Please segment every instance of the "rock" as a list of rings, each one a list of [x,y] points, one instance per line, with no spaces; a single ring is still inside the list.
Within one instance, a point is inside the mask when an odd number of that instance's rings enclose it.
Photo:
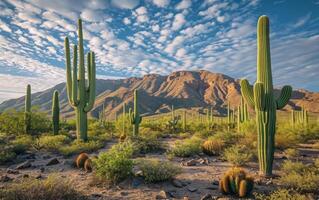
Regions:
[[[198,162],[194,159],[192,159],[187,161],[183,164],[186,166],[195,166],[197,163]]]
[[[41,167],[40,170],[42,173],[46,170],[45,169],[44,167]]]
[[[168,195],[166,191],[163,190],[161,191],[157,194],[155,198],[158,199],[168,199]]]
[[[231,198],[227,197],[219,197],[218,200],[231,200]]]
[[[205,194],[202,198],[201,196],[201,200],[211,200],[212,199],[212,195],[210,194]]]
[[[201,158],[196,161],[201,164],[206,164],[205,160]]]
[[[31,161],[28,160],[24,162],[18,165],[17,165],[16,169],[23,169],[30,168],[32,166]]]
[[[199,189],[193,186],[189,185],[187,188],[190,192],[194,192],[198,190]]]
[[[92,197],[98,198],[102,197],[102,194],[96,193],[91,194]]]
[[[64,170],[64,168],[62,168],[58,170],[60,171],[58,172],[63,172]]]
[[[287,158],[287,156],[283,156],[280,158],[286,160]]]
[[[19,174],[19,171],[17,170],[8,168],[6,172],[9,174]]]
[[[122,196],[127,196],[129,193],[125,191],[121,191],[120,194]]]
[[[29,174],[23,174],[23,176],[21,177],[25,178],[29,178]]]
[[[42,175],[41,174],[37,174],[35,177],[35,179],[41,179],[42,177]]]
[[[57,158],[53,158],[49,160],[46,165],[47,166],[55,165],[60,163],[60,162]]]
[[[254,182],[255,184],[260,185],[262,184],[262,180],[259,178],[257,179],[255,179]]]
[[[214,185],[219,185],[219,181],[217,180],[213,180],[212,183]]]
[[[49,155],[43,155],[42,158],[45,159],[50,159],[52,157]]]
[[[185,181],[179,181],[181,182],[183,186],[187,186],[189,183]]]
[[[0,182],[8,182],[13,180],[14,179],[6,175],[4,175],[0,177]]]
[[[172,185],[178,188],[182,188],[183,186],[182,182],[176,179],[173,179],[172,181]]]
[[[272,184],[272,180],[270,180],[266,182],[266,185],[271,185]]]
[[[139,170],[135,172],[134,175],[137,176],[141,176],[139,177],[143,176],[143,171],[141,170]]]
[[[186,196],[182,199],[184,200],[188,200],[190,199]]]
[[[141,185],[142,184],[142,180],[139,178],[134,178],[132,182],[132,187],[136,187],[135,188]]]

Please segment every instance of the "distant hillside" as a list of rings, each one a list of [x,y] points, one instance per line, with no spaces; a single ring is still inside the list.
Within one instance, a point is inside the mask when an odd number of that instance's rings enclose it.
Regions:
[[[178,71],[167,76],[163,76],[154,74],[146,75],[141,78],[131,78],[115,80],[97,80],[97,84],[96,92],[97,96],[94,109],[90,113],[96,117],[104,105],[106,115],[110,117],[115,116],[115,112],[120,113],[124,102],[129,106],[133,107],[133,89],[139,89],[140,93],[140,111],[145,114],[163,113],[169,111],[171,104],[178,108],[206,108],[213,106],[214,110],[219,113],[225,113],[225,109],[228,99],[233,107],[237,106],[240,101],[240,88],[239,81],[222,74],[205,71]],[[32,94],[32,105],[38,105],[40,109],[49,113],[51,109],[51,102],[53,91],[57,89],[60,93],[61,112],[66,116],[73,115],[73,110],[69,105],[67,100],[65,83],[62,83],[44,91]],[[312,112],[319,112],[319,93],[310,92],[305,90],[293,91],[292,99],[284,109],[288,110],[292,108],[298,109],[302,106]],[[0,112],[9,109],[23,109],[24,105],[24,97],[8,100],[0,104]]]

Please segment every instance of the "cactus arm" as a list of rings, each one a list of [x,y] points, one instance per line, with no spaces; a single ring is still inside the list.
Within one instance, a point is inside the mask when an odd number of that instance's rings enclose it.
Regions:
[[[87,66],[91,66],[87,69],[91,72],[87,73],[89,74],[89,86],[88,90],[89,94],[89,98],[88,103],[84,109],[85,112],[87,112],[91,110],[93,108],[95,99],[96,79],[95,59],[95,56],[93,52],[91,52],[90,55],[90,59],[89,59],[91,63]]]
[[[74,104],[72,96],[72,83],[71,66],[71,60],[70,55],[69,40],[67,36],[65,39],[65,53],[66,67],[66,71],[67,85],[66,83],[67,89],[67,94],[70,105],[72,105],[73,106]]]
[[[256,109],[260,110],[261,111],[265,110],[265,96],[264,87],[263,83],[257,82],[254,85],[254,100]]]
[[[253,90],[249,83],[246,79],[242,79],[240,83],[241,87],[241,91],[242,95],[247,103],[250,105],[248,106],[254,107],[255,105],[254,99]]]
[[[75,107],[77,106],[79,102],[77,94],[78,87],[77,72],[77,45],[74,45],[73,50],[73,80],[71,81],[72,87],[72,98],[73,106]]]
[[[288,102],[291,96],[292,92],[292,87],[290,86],[284,86],[281,91],[281,93],[279,97],[276,101],[277,107],[277,109],[282,109]]]

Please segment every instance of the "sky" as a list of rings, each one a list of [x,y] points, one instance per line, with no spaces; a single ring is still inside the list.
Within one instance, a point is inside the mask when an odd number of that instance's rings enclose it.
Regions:
[[[24,96],[27,83],[32,85],[32,93],[43,90],[65,81],[64,38],[69,37],[72,43],[76,43],[77,39],[76,31],[78,17],[83,20],[85,51],[93,50],[96,55],[97,77],[114,79],[135,76],[139,77],[151,73],[166,75],[176,70],[208,70],[214,72],[222,73],[235,78],[247,78],[253,83],[256,77],[256,28],[258,17],[266,14],[270,19],[272,66],[274,83],[277,88],[290,83],[295,90],[301,88],[319,92],[319,0],[166,0],[11,0],[0,0],[0,102],[7,99]]]

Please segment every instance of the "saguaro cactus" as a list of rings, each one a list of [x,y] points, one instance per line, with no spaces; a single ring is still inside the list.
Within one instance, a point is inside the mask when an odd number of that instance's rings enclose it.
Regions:
[[[58,91],[54,91],[53,97],[52,100],[52,122],[53,130],[53,134],[58,134],[59,130],[59,118],[60,114],[59,101],[59,95]]]
[[[31,127],[31,87],[28,83],[26,90],[25,103],[25,108],[24,119],[25,123],[24,125],[25,133],[30,133]]]
[[[261,16],[258,21],[257,34],[257,80],[252,89],[246,79],[241,81],[241,92],[244,97],[246,102],[251,106],[255,108],[258,137],[258,153],[260,174],[268,176],[272,175],[272,168],[274,156],[276,124],[276,109],[281,109],[287,104],[291,96],[292,90],[291,86],[284,86],[278,99],[275,99],[273,92],[273,88],[271,68],[270,46],[269,35],[269,20],[267,16]]]
[[[84,50],[83,43],[82,22],[80,18],[78,21],[78,38],[79,36],[78,46],[74,44],[73,55],[73,73],[71,67],[71,61],[69,44],[69,40],[66,36],[65,41],[66,70],[67,82],[67,92],[70,105],[75,108],[76,116],[77,138],[86,141],[87,139],[87,113],[93,108],[95,99],[95,85],[96,79],[95,60],[95,56],[93,52],[87,53],[87,69],[88,79],[87,84],[85,78],[85,73]],[[78,61],[78,53],[79,55],[79,64]]]
[[[126,135],[125,134],[125,130],[126,118],[126,105],[124,102],[123,104],[122,113],[123,111],[122,116],[122,134]]]
[[[131,122],[133,125],[133,136],[138,136],[139,130],[139,124],[141,123],[142,119],[143,118],[139,115],[138,106],[138,92],[135,88],[134,93],[134,110],[132,114],[131,115]]]
[[[183,113],[183,118],[182,121],[183,119],[182,127],[183,125],[183,130],[186,131],[187,127],[187,121],[186,110],[184,110]]]
[[[174,134],[175,133],[177,128],[178,123],[180,118],[177,116],[175,116],[175,112],[173,104],[171,107],[171,120],[168,121],[168,126],[171,130]]]

